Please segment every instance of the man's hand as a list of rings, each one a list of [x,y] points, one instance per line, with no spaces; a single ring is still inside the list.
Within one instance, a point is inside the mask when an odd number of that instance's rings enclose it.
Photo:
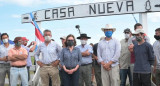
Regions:
[[[73,74],[74,71],[75,73],[74,69],[70,70],[69,70],[68,74]]]
[[[33,46],[34,45],[36,45],[38,44],[34,41],[32,41]]]
[[[44,65],[42,62],[38,61],[37,60],[37,64],[41,67],[45,66]]]
[[[71,70],[65,69],[63,70],[69,74],[73,74],[74,70],[73,69]]]
[[[153,72],[154,73],[156,73],[156,67],[154,65]]]
[[[111,69],[111,65],[108,63],[104,64],[103,66],[107,71]]]
[[[52,66],[55,67],[59,65],[59,60],[55,60],[57,61],[52,62]]]
[[[0,61],[6,61],[7,63],[8,59],[7,60],[6,56],[2,58],[0,58]]]
[[[100,64],[101,64],[102,66],[106,64],[102,61]]]
[[[60,63],[59,66],[60,68],[64,68],[63,67]]]
[[[133,52],[133,48],[134,46],[135,45],[131,44],[130,45],[128,48],[130,52]]]
[[[90,55],[89,50],[85,50],[87,51],[82,52],[82,55],[83,57],[88,56]]]

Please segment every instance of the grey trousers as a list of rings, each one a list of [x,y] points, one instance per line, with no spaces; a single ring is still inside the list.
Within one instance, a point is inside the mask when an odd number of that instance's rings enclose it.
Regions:
[[[84,86],[84,82],[85,84],[85,86],[91,86],[91,80],[92,68],[92,64],[87,64],[89,65],[81,66],[80,65],[80,69],[79,73],[80,71],[79,80],[79,86]]]
[[[97,86],[102,86],[102,82],[101,73],[101,65],[94,65],[93,68],[94,66],[95,76],[97,84]]]
[[[0,63],[0,86],[4,86],[5,84],[5,78],[7,74],[8,76],[9,82],[10,82],[10,63]],[[10,84],[10,83],[9,83],[9,84]]]

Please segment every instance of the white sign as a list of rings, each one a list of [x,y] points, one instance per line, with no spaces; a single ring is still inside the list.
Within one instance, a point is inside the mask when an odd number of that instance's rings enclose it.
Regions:
[[[120,1],[111,1],[98,3],[84,4],[80,5],[66,6],[68,7],[53,8],[42,10],[32,12],[32,13],[34,16],[36,21],[43,21],[58,20],[65,19],[82,18],[88,17],[105,16],[113,15],[128,14],[136,13],[153,12],[160,12],[160,0],[122,0]],[[22,17],[22,23],[26,23],[30,22],[29,15],[30,17],[29,13],[27,14],[23,14]]]

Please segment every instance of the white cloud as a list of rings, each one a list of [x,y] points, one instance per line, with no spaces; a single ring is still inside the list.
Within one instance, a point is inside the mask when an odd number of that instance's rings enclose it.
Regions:
[[[116,0],[0,0],[0,2],[2,2],[14,4],[27,7],[30,6],[35,6],[45,4],[49,4],[53,5],[58,4],[71,4],[69,5],[83,4],[90,3],[99,2],[114,1],[118,1]]]
[[[15,14],[11,15],[12,18],[21,18],[21,15]]]
[[[149,20],[151,20],[153,22],[160,22],[160,12],[155,12],[157,13],[151,13],[147,16],[149,16]]]

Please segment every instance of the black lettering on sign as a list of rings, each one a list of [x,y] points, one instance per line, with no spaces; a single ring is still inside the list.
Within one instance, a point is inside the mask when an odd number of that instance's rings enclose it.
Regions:
[[[103,11],[101,13],[101,6],[102,5],[98,4],[98,8],[99,14],[104,14],[105,12],[105,4],[103,4],[103,9],[102,7]]]
[[[64,14],[61,16],[59,17],[61,18],[66,17],[66,14],[65,9],[67,8],[60,8],[60,14]]]
[[[45,19],[50,19],[50,17],[47,17],[47,12],[51,11],[49,10],[45,10]]]
[[[123,2],[121,2],[120,6],[118,2],[117,1],[117,6],[120,13],[122,8]]]
[[[70,18],[71,14],[72,12],[72,16],[75,16],[74,11],[74,7],[69,7],[68,10],[68,15]]]
[[[107,3],[107,12],[110,13],[114,13],[114,11],[109,10],[113,8],[109,5],[111,5],[114,3]]]
[[[52,18],[55,18],[55,14],[57,19],[58,17],[58,9],[53,9],[52,12]]]
[[[129,8],[130,7],[131,7],[133,12],[134,10],[134,6],[133,1],[126,1],[126,7],[128,12]]]
[[[96,14],[96,5],[94,3],[94,9],[90,4],[89,7],[89,12],[91,16],[91,12],[92,13]]]

